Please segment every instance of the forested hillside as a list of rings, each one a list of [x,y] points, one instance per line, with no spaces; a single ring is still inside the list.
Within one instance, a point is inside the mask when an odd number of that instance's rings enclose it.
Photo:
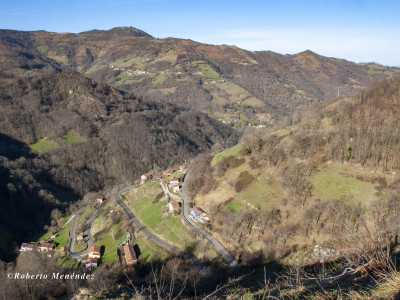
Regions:
[[[327,100],[335,96],[339,88],[342,95],[351,93],[377,79],[381,79],[399,73],[398,69],[385,67],[374,64],[358,64],[339,59],[324,57],[310,51],[306,51],[295,55],[283,55],[267,51],[252,52],[228,45],[217,46],[198,43],[190,40],[169,39],[158,39],[131,27],[122,27],[106,31],[96,30],[75,34],[67,33],[61,34],[42,31],[29,32],[0,30],[0,72],[6,76],[25,75],[53,70],[74,70],[94,79],[110,84],[123,90],[133,92],[145,101],[170,102],[204,111],[214,118],[239,127],[256,124],[268,125],[283,116],[292,113],[296,108]]]
[[[2,208],[2,226],[4,234],[10,240],[19,242],[26,239],[50,222],[50,211],[55,208],[65,209],[67,204],[77,200],[87,193],[111,188],[119,184],[130,184],[142,174],[150,170],[160,170],[174,164],[179,164],[201,152],[213,149],[221,149],[236,142],[238,136],[232,128],[209,118],[204,114],[183,109],[170,104],[142,104],[140,100],[127,97],[122,93],[108,86],[89,79],[79,74],[61,73],[14,80],[12,83],[2,85],[0,89],[1,112],[0,125],[4,150],[2,156],[2,200],[5,204]],[[24,222],[18,222],[16,216],[23,217]],[[11,257],[3,253],[2,259]],[[5,140],[13,141],[9,145]]]

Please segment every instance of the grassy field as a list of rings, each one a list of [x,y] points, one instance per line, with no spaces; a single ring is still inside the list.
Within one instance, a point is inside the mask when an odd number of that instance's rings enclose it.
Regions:
[[[263,107],[264,105],[264,103],[259,99],[253,96],[248,98],[243,101],[243,104],[255,107]]]
[[[171,254],[167,252],[167,251],[160,247],[140,232],[136,233],[136,243],[140,250],[141,255],[141,259],[144,261],[160,260],[164,260]]]
[[[231,155],[236,156],[241,151],[241,147],[242,146],[238,145],[219,153],[214,156],[211,162],[212,167],[213,166],[219,161],[225,157],[227,157]]]
[[[76,134],[70,132],[66,134],[62,137],[64,139],[62,140],[68,143],[72,143],[82,141],[82,137]]]
[[[198,67],[200,71],[204,76],[215,79],[219,77],[219,74],[210,66],[206,64],[202,63],[203,64],[198,64]]]
[[[173,64],[175,64],[177,60],[178,55],[172,50],[166,53],[167,54],[162,55],[153,61],[152,63],[158,62],[167,61]]]
[[[375,188],[374,184],[357,179],[356,176],[361,173],[350,166],[335,164],[330,164],[321,169],[314,177],[312,181],[314,186],[314,192],[313,190],[314,197],[324,200],[334,199],[337,200],[343,200],[354,204],[361,203],[367,204],[375,199]]]
[[[151,181],[150,181],[143,185],[133,189],[128,192],[123,194],[123,196],[127,199],[139,199],[147,197],[150,198],[156,198],[162,191],[158,184],[159,183],[155,180]]]
[[[224,82],[218,84],[217,87],[221,89],[231,96],[230,97],[232,102],[242,101],[246,98],[253,96],[246,91],[246,90],[239,86],[231,82]]]
[[[118,241],[115,240],[113,234],[115,232],[110,232],[102,234],[101,234],[95,244],[95,245],[104,246],[104,253],[101,259],[102,264],[111,264],[116,261],[117,261],[118,257],[117,256],[117,248],[118,244],[119,244],[125,240],[125,239],[124,235],[122,240]]]
[[[56,243],[57,243],[56,250],[58,250],[62,247],[66,246],[68,242],[69,237],[69,233],[72,222],[71,222],[66,226],[62,229],[62,230],[58,232],[58,236],[52,241]]]
[[[47,54],[48,50],[48,46],[41,45],[43,46],[38,46],[37,48],[39,52],[43,54]]]
[[[155,86],[155,87],[160,85],[163,84],[166,79],[166,75],[163,73],[159,73],[152,81],[152,85]]]
[[[35,152],[44,153],[48,152],[56,148],[57,146],[57,144],[55,142],[43,139],[42,139],[30,145],[31,150]]]
[[[130,58],[129,57],[127,58],[119,59],[115,61],[110,65],[112,65],[116,67],[124,68],[126,67],[130,67],[138,62],[138,58],[134,57]]]
[[[275,207],[278,199],[282,197],[284,192],[283,188],[280,184],[278,179],[272,174],[265,172],[256,178],[250,185],[237,195],[233,201],[238,202],[242,204],[249,204],[248,206],[256,208],[262,210],[266,210]],[[234,208],[239,210],[243,207],[236,207]]]

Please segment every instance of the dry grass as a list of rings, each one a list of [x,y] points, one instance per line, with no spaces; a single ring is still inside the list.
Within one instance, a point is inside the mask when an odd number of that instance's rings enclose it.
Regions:
[[[372,297],[378,297],[381,299],[398,299],[396,298],[400,293],[400,272],[398,271],[391,271],[393,272],[385,273],[387,272],[382,272],[378,273],[378,277],[381,279],[376,288],[372,290]]]

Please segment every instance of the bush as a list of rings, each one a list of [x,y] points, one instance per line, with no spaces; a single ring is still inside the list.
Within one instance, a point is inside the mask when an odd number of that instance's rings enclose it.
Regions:
[[[243,147],[243,152],[246,156],[247,155],[251,154],[251,150],[250,146],[247,146]]]
[[[244,171],[240,173],[238,178],[235,184],[235,188],[236,192],[240,192],[250,184],[251,184],[254,179],[255,179],[253,175],[251,175],[248,171]]]

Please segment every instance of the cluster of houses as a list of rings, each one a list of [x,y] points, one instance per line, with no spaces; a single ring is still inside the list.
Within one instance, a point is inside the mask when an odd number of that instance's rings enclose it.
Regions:
[[[111,69],[118,71],[122,71],[127,74],[130,75],[135,75],[133,74],[139,75],[143,75],[148,73],[147,71],[141,70],[133,70],[129,69],[125,70],[125,68],[118,67],[114,66],[111,66]]]
[[[20,252],[27,252],[34,251],[34,250],[45,254],[49,257],[51,257],[54,255],[55,245],[54,243],[51,243],[47,241],[42,241],[39,243],[32,242],[28,243],[22,243],[20,248],[19,251]]]
[[[140,185],[144,184],[145,183],[150,180],[154,179],[166,179],[172,175],[173,173],[177,171],[177,169],[168,169],[159,174],[158,172],[157,176],[152,173],[154,172],[149,172],[142,175],[141,176]],[[179,184],[179,180],[178,178],[174,177],[173,179],[172,177],[168,183],[169,184],[170,183],[173,185]],[[187,167],[187,165],[185,164],[179,166],[179,171],[185,171]],[[178,179],[178,183],[176,183],[176,180]]]
[[[265,128],[266,126],[262,124],[257,125],[253,124],[249,124],[248,127],[259,128]]]

